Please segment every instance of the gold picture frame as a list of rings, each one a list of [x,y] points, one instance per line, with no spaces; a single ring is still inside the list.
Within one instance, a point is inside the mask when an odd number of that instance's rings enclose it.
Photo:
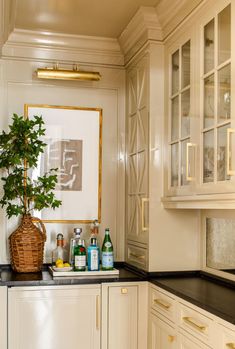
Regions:
[[[58,184],[56,190],[56,197],[62,201],[61,207],[55,210],[47,209],[41,211],[34,214],[46,223],[80,223],[84,224],[93,222],[95,219],[101,222],[101,204],[102,182],[102,108],[97,108],[66,106],[35,104],[24,104],[24,115],[29,118],[35,115],[42,116],[45,123],[46,132],[45,139],[48,145],[39,162],[39,168],[35,169],[36,173],[35,176],[40,175],[40,169],[44,166],[43,171],[47,170],[47,165],[51,168],[58,167]],[[51,166],[56,160],[60,166]]]

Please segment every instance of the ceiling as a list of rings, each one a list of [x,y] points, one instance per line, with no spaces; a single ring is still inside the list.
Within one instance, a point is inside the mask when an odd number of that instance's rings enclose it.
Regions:
[[[17,0],[15,23],[15,28],[22,29],[70,34],[106,37],[111,38],[118,38],[140,6],[147,6],[156,7],[160,0],[74,0]]]

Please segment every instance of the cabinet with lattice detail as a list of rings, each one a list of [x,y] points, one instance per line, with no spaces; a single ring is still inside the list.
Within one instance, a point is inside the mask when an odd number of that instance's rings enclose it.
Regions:
[[[130,264],[145,270],[149,270],[150,261],[149,246],[151,242],[151,238],[155,233],[156,226],[155,222],[151,224],[151,216],[150,207],[154,207],[156,198],[158,195],[154,192],[156,185],[159,186],[160,181],[157,176],[159,165],[156,165],[156,155],[159,156],[159,144],[161,144],[159,133],[161,128],[162,112],[159,106],[162,104],[163,78],[162,80],[163,58],[163,44],[149,43],[140,53],[139,52],[127,67],[127,83],[126,87],[127,95],[126,126],[126,261]]]
[[[144,55],[135,65],[128,70],[127,77],[128,104],[127,117],[127,164],[127,192],[127,238],[129,242],[137,242],[146,245],[148,241],[148,154],[149,125],[148,94],[148,57]]]

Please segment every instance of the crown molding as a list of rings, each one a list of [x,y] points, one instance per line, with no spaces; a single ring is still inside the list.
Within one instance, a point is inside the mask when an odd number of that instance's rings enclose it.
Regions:
[[[158,4],[155,9],[158,17],[158,19],[162,29],[163,39],[170,35],[176,28],[187,16],[191,14],[194,9],[201,3],[205,0],[173,0],[175,1],[169,0],[161,0]]]
[[[124,62],[123,56],[117,39],[113,39],[100,37],[85,36],[54,33],[34,31],[19,29],[15,29],[10,35],[2,50],[2,56],[5,58],[14,58],[35,59],[51,61],[68,62],[84,62],[91,63],[123,66]]]
[[[0,0],[0,49],[7,40],[9,35],[12,31],[14,27],[16,8],[16,0]]]
[[[125,63],[129,61],[139,50],[148,40],[162,41],[162,32],[155,8],[153,7],[145,7],[141,6],[135,15],[131,20],[118,39],[125,58]]]

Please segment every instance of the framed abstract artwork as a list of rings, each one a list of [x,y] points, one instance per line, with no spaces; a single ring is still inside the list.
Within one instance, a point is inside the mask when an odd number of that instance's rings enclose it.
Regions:
[[[58,181],[55,190],[56,197],[62,201],[62,205],[55,210],[49,209],[45,209],[40,212],[34,212],[34,215],[38,217],[45,222],[74,223],[88,223],[97,219],[99,222],[101,218],[101,186],[102,164],[102,109],[98,108],[87,108],[67,106],[35,105],[27,104],[25,107],[25,117],[31,118],[35,115],[43,117],[46,131],[43,140],[47,145],[43,153],[38,162],[38,167],[33,171],[32,175],[34,179],[52,168],[57,168]]]

